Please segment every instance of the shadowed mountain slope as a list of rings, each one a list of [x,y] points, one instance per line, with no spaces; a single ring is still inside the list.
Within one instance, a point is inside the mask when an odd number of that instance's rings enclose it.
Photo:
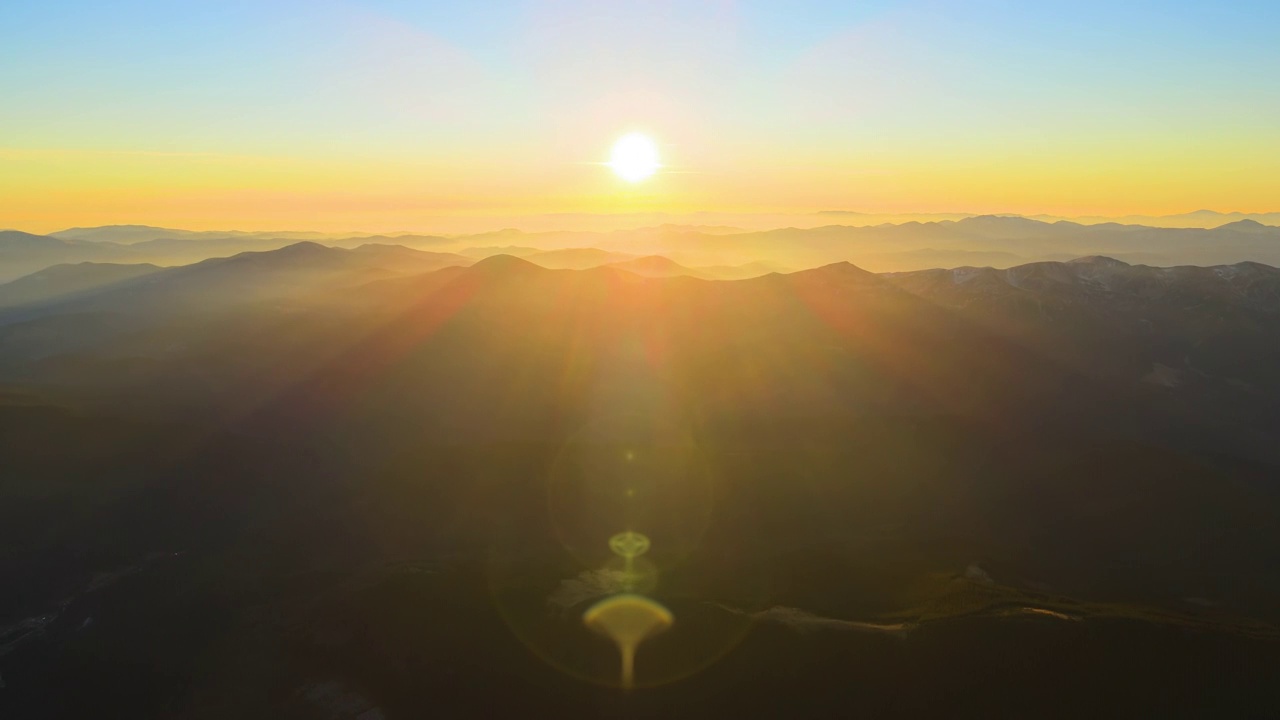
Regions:
[[[578,620],[603,541],[628,517],[652,539],[658,598],[677,616],[672,631],[645,649],[642,674],[705,655],[708,667],[640,698],[708,716],[782,706],[776,693],[801,681],[815,696],[882,714],[1007,716],[1058,701],[1061,676],[1135,715],[1270,705],[1280,632],[1280,488],[1276,488],[1280,337],[1274,268],[1257,265],[1158,269],[1103,259],[879,275],[847,263],[735,281],[644,277],[612,267],[554,271],[509,255],[413,274],[384,274],[383,262],[455,262],[378,247],[349,251],[303,243],[159,272],[93,293],[0,314],[0,437],[7,459],[0,506],[0,570],[16,590],[0,595],[6,709],[84,708],[58,688],[88,682],[100,709],[175,708],[189,716],[242,715],[250,705],[321,718],[335,692],[356,707],[414,714],[428,706],[511,709],[488,689],[496,682],[522,689],[516,705],[572,714],[600,698],[553,663],[610,672],[616,659]],[[781,658],[802,664],[804,676],[776,685],[741,681],[781,673]],[[1177,703],[1151,694],[1173,677],[1187,693]],[[620,511],[623,488],[646,500],[629,517]],[[787,706],[812,711],[826,703],[790,697]],[[850,673],[882,683],[847,689]],[[928,688],[904,708],[904,686]]]
[[[99,289],[112,284],[129,280],[160,271],[158,266],[147,264],[78,263],[65,265],[56,265],[37,272],[0,285],[0,307],[38,302]]]

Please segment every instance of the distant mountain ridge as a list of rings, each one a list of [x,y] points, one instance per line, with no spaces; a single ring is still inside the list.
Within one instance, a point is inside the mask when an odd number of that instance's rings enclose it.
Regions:
[[[121,244],[133,244],[152,240],[171,239],[210,239],[235,237],[242,238],[274,238],[296,240],[330,240],[372,236],[372,233],[328,233],[313,231],[197,231],[141,225],[112,225],[93,227],[79,227],[48,233],[52,237],[93,242],[109,242]]]
[[[0,307],[24,305],[23,313],[55,313],[68,304],[83,300],[85,312],[123,311],[165,314],[199,307],[207,310],[284,298],[295,298],[357,286],[382,279],[471,265],[474,259],[450,253],[425,252],[396,245],[368,244],[351,249],[332,247],[306,240],[274,250],[242,252],[228,257],[213,258],[182,266],[163,268],[147,264],[125,265],[100,264],[58,265],[0,285]],[[42,311],[38,300],[54,304]]]
[[[1239,212],[1221,212],[1210,210],[1200,210],[1192,212],[1168,215],[1086,216],[1073,217],[1046,215],[1033,215],[1025,216],[1034,219],[1052,221],[1063,220],[1086,224],[1116,223],[1121,224],[1134,224],[1168,228],[1204,228],[1209,229],[1240,221],[1251,221],[1270,226],[1280,226],[1280,212],[1247,213]]]
[[[662,256],[698,275],[730,278],[736,271],[701,271],[697,268],[736,268],[760,263],[762,267],[801,268],[848,261],[878,273],[966,265],[1006,267],[1038,261],[1063,261],[1087,255],[1106,255],[1129,263],[1164,266],[1185,265],[1226,265],[1246,261],[1280,265],[1280,228],[1242,217],[1212,229],[1156,227],[1113,223],[1085,224],[1063,220],[1052,222],[1020,217],[988,215],[936,221],[864,226],[837,225],[752,231],[665,225],[608,233],[503,231],[470,236],[368,235],[307,240],[334,247],[353,248],[368,244],[395,245],[419,250],[452,252],[472,259],[500,253],[521,255],[547,267],[579,269],[651,256]],[[134,226],[76,229],[51,237],[13,231],[0,232],[0,283],[58,264],[94,263],[180,265],[242,252],[274,250],[298,241],[269,233],[198,233]]]

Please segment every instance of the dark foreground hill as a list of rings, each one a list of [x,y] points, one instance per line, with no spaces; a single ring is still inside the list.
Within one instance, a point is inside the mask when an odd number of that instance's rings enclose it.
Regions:
[[[875,276],[849,264],[730,282],[642,277],[618,269],[548,270],[507,255],[419,274],[368,277],[348,251],[304,246],[143,276],[147,290],[112,288],[0,314],[0,452],[5,461],[0,495],[0,713],[5,717],[615,717],[1261,717],[1280,702],[1280,488],[1278,484],[1280,271],[1259,264],[1160,270],[1105,260]],[[630,528],[651,538],[648,593],[671,609],[676,624],[638,654],[639,691],[617,691],[615,652],[581,625],[582,610],[617,588],[609,573],[608,536]]]

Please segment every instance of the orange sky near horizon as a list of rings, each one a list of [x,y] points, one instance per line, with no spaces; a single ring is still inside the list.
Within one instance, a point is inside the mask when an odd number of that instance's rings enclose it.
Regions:
[[[1042,158],[984,162],[955,153],[944,159],[864,156],[854,159],[793,157],[791,161],[717,156],[709,146],[685,164],[679,147],[663,147],[664,167],[653,177],[632,185],[618,178],[602,162],[609,149],[604,137],[595,147],[582,147],[577,158],[527,157],[504,161],[273,157],[195,153],[0,150],[0,225],[33,232],[49,232],[75,226],[141,224],[198,229],[455,232],[459,228],[494,229],[485,219],[516,221],[523,217],[563,213],[620,214],[652,213],[801,214],[840,209],[879,214],[946,213],[1005,213],[1080,216],[1167,215],[1207,208],[1223,211],[1266,212],[1280,209],[1280,167],[1266,154],[1214,159],[1155,154],[1100,159],[1063,157],[1048,166]]]
[[[558,213],[778,215],[844,210],[883,214],[952,213],[1076,216],[1168,215],[1200,210],[1280,212],[1280,51],[1265,33],[1273,6],[1250,1],[1156,13],[1089,0],[1083,3],[913,2],[907,0],[676,3],[531,0],[486,6],[370,0],[329,3],[97,3],[51,0],[5,9],[0,21],[0,226],[42,233],[78,225],[141,224],[199,229],[452,232],[492,228]],[[664,168],[648,180],[629,185],[604,165],[614,140],[636,130],[658,143]]]

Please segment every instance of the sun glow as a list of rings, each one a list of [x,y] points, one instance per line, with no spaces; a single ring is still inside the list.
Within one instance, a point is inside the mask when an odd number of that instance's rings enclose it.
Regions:
[[[638,182],[652,176],[661,166],[656,144],[648,137],[639,133],[631,133],[619,139],[612,148],[610,160],[608,164],[619,177],[629,182]]]

